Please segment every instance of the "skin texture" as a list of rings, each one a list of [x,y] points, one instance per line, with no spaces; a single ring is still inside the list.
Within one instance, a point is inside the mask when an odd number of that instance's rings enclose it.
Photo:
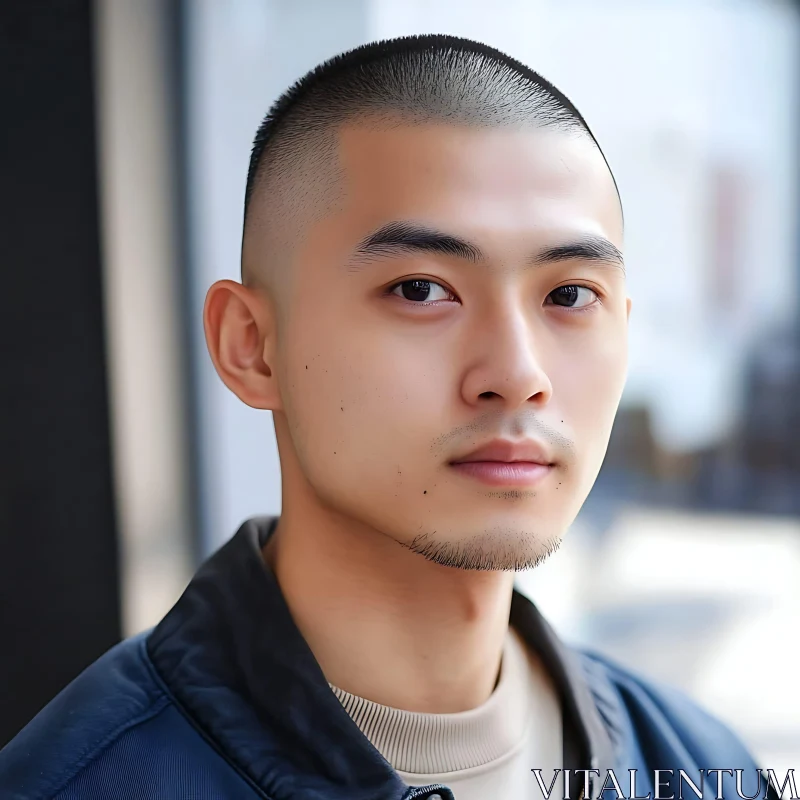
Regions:
[[[282,518],[265,558],[275,572],[295,620],[331,684],[363,697],[396,708],[437,713],[464,711],[485,702],[495,685],[507,623],[515,568],[534,565],[557,547],[592,487],[603,460],[626,378],[629,300],[623,271],[609,263],[574,258],[531,267],[538,252],[591,235],[602,236],[622,251],[622,219],[614,184],[601,155],[587,137],[541,129],[474,128],[435,123],[385,129],[350,124],[338,131],[338,167],[343,186],[336,203],[312,217],[290,256],[291,277],[277,290],[225,280],[210,287],[203,316],[209,352],[222,381],[248,406],[272,410],[282,469]],[[495,438],[538,438],[556,465],[536,488],[492,488],[455,472],[448,462]],[[471,241],[486,257],[476,264],[452,255],[409,253],[368,259],[352,257],[358,244],[375,230],[392,221],[415,222]],[[246,232],[247,267],[268,274],[271,257],[263,224]],[[404,299],[399,282],[417,279],[433,282],[422,302]],[[583,286],[573,307],[553,303],[553,292],[562,286]]]

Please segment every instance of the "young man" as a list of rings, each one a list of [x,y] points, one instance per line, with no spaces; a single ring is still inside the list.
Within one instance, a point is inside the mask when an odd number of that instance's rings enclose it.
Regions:
[[[257,133],[247,182],[241,282],[220,281],[208,291],[204,320],[210,356],[222,380],[246,405],[272,411],[282,467],[281,517],[252,519],[202,567],[180,600],[156,628],[117,645],[60,694],[0,755],[0,794],[10,798],[268,798],[278,800],[394,800],[438,797],[471,800],[584,796],[665,797],[691,791],[678,770],[713,797],[718,777],[702,770],[741,770],[742,792],[753,796],[764,789],[749,753],[731,732],[676,691],[657,685],[602,657],[566,646],[513,584],[515,571],[534,567],[556,550],[598,475],[626,378],[629,307],[622,256],[623,218],[614,179],[584,119],[558,90],[515,60],[478,43],[442,36],[403,38],[361,47],[318,67],[277,101]],[[721,796],[736,797],[734,777],[723,772]]]

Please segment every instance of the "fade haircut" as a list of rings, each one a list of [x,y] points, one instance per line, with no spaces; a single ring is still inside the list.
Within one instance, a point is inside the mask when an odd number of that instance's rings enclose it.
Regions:
[[[244,223],[246,232],[254,216],[266,230],[270,261],[282,259],[276,254],[297,236],[299,220],[329,207],[336,199],[336,190],[341,173],[336,159],[336,130],[344,123],[356,121],[362,126],[386,128],[430,122],[444,122],[478,127],[525,126],[547,128],[587,135],[602,154],[602,150],[582,115],[563,93],[536,72],[495,48],[467,39],[444,35],[415,35],[366,44],[328,60],[307,73],[275,101],[258,128],[251,153],[245,193]],[[243,252],[242,270],[243,280],[252,271]],[[254,205],[268,205],[266,213],[253,213]]]

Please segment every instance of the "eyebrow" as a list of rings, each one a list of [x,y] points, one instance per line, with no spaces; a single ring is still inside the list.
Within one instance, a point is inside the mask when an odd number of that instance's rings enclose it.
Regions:
[[[486,262],[485,255],[478,246],[458,236],[440,231],[427,226],[410,222],[394,221],[383,226],[363,239],[354,250],[350,270],[357,271],[362,263],[409,253],[428,253],[451,256],[473,263]],[[583,235],[573,241],[549,247],[533,255],[529,260],[529,265],[538,266],[573,260],[580,260],[618,268],[625,274],[624,258],[618,248],[605,237],[594,235]]]

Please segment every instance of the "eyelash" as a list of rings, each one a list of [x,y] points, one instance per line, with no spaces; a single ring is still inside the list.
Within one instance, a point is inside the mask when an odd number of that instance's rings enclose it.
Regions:
[[[582,288],[587,289],[595,294],[598,299],[583,308],[572,308],[564,306],[555,306],[569,313],[576,314],[589,312],[594,310],[597,305],[602,304],[603,296],[601,292],[593,286],[583,283],[572,283],[557,287],[548,294],[548,297],[555,292],[561,289],[569,287]],[[396,289],[404,284],[419,281],[439,286],[451,295],[455,297],[455,293],[448,289],[441,283],[424,278],[420,278],[412,277],[396,283],[389,287],[386,292],[387,296],[398,296],[393,294]],[[442,301],[436,301],[432,303],[409,301],[402,297],[398,299],[409,305],[421,307],[428,306],[433,306]]]

